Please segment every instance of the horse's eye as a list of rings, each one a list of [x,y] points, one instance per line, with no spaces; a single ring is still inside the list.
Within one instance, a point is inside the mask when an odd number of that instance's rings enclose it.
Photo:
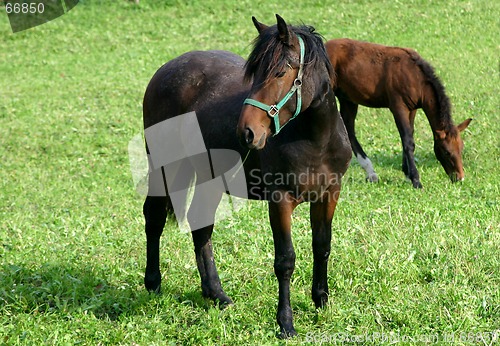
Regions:
[[[276,74],[276,78],[282,78],[285,74],[286,72],[284,71],[280,71],[282,72],[277,72]]]

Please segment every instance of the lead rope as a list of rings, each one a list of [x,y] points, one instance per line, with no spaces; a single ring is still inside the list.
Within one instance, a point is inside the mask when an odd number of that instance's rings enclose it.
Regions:
[[[231,179],[234,179],[236,175],[237,175],[244,165],[244,164],[249,156],[250,152],[250,148],[247,152],[247,153],[241,165],[231,177]]]

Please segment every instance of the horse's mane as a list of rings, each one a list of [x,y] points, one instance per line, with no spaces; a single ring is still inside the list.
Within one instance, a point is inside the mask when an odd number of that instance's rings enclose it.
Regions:
[[[420,69],[425,77],[432,87],[434,91],[437,100],[438,108],[438,112],[436,115],[436,119],[441,123],[442,127],[447,132],[451,131],[453,127],[453,121],[451,115],[451,104],[449,99],[445,92],[445,88],[438,76],[436,75],[433,67],[425,60],[419,55],[414,51],[410,53],[411,57],[415,63]]]
[[[270,77],[283,70],[287,64],[291,62],[290,55],[291,47],[286,45],[280,41],[277,26],[273,25],[262,31],[254,40],[253,47],[245,66],[245,78],[248,82],[253,78],[262,81],[267,81]],[[296,35],[300,35],[305,42],[304,70],[305,74],[308,67],[315,69],[318,63],[325,64],[329,77],[333,82],[335,74],[323,44],[323,37],[311,26],[304,25],[300,26],[289,26],[289,29]]]

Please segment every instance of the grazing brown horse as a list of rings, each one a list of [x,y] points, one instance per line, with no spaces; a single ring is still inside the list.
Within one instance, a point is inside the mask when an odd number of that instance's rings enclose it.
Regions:
[[[435,154],[452,182],[464,180],[462,157],[463,143],[460,134],[469,124],[472,119],[468,119],[456,126],[452,122],[450,101],[445,92],[445,88],[435,74],[433,68],[413,50],[405,48],[391,47],[348,39],[329,40],[325,45],[331,62],[337,74],[335,88],[335,93],[339,100],[341,114],[348,132],[353,151],[361,165],[365,170],[369,181],[377,181],[378,179],[371,162],[363,150],[355,135],[355,121],[358,105],[377,108],[389,108],[393,114],[401,139],[403,151],[402,170],[416,188],[422,187],[414,159],[414,121],[417,109],[422,108],[426,115],[433,132]]]
[[[291,239],[291,214],[299,203],[310,202],[310,216],[313,238],[312,244],[314,261],[313,270],[312,297],[316,307],[323,307],[328,299],[327,267],[330,249],[332,219],[340,191],[341,179],[349,164],[352,154],[346,130],[338,112],[332,86],[333,71],[320,36],[310,26],[290,26],[277,14],[277,24],[269,27],[252,18],[259,33],[247,63],[235,54],[222,51],[195,51],[184,54],[163,65],[152,78],[144,95],[143,112],[145,131],[170,121],[178,119],[178,115],[194,111],[207,150],[230,150],[245,158],[243,165],[249,199],[267,200],[275,250],[274,268],[279,284],[279,296],[277,319],[282,337],[295,336],[290,299],[290,281],[295,265],[295,254]],[[197,180],[204,181],[214,175],[214,165],[207,170],[200,166],[198,161],[187,158],[158,169],[150,162],[149,192],[143,208],[147,241],[147,262],[144,280],[146,288],[151,291],[160,291],[159,244],[168,213],[175,210],[171,178],[187,181],[196,176],[196,185],[192,199],[197,202],[196,207],[190,206],[187,217],[191,230],[203,294],[223,306],[233,302],[223,290],[215,264],[211,239],[216,208],[231,182],[228,176],[221,189],[201,190]],[[174,150],[183,140],[188,148],[193,138],[183,138],[182,131],[170,132],[170,137],[176,137],[163,148],[165,152]],[[163,187],[164,195],[158,194],[157,180],[152,178],[156,169],[161,181],[167,181]],[[210,224],[200,226],[196,221],[200,213],[210,218]],[[150,139],[146,136],[148,154],[153,154]]]

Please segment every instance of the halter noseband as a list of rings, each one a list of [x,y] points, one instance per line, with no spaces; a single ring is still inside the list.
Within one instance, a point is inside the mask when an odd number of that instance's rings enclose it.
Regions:
[[[244,100],[243,104],[248,104],[256,107],[266,111],[267,115],[274,120],[275,132],[273,136],[277,135],[282,128],[290,121],[296,117],[301,111],[302,100],[301,97],[301,91],[303,71],[305,48],[303,40],[298,34],[297,36],[300,47],[300,61],[299,70],[296,78],[290,90],[277,104],[273,105],[267,105],[259,101],[252,99],[248,98]],[[282,126],[280,126],[279,116],[279,112],[282,107],[288,102],[295,92],[297,92],[297,101],[296,110],[293,116]]]

